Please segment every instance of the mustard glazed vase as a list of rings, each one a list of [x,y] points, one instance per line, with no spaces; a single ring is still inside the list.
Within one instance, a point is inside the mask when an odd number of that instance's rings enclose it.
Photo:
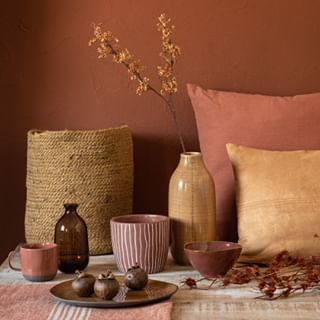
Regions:
[[[178,166],[171,176],[169,184],[169,197],[168,201],[169,209],[169,217],[171,221],[171,253],[176,263],[183,265],[189,264],[188,260],[184,252],[184,247],[185,243],[193,241],[210,241],[215,240],[216,219],[214,182],[212,177],[204,164],[201,153],[197,152],[185,152],[180,155],[180,160]]]

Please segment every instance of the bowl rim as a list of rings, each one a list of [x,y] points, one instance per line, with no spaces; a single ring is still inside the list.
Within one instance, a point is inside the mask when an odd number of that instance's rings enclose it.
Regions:
[[[156,223],[169,221],[169,217],[164,215],[158,214],[137,214],[133,213],[133,214],[122,215],[111,218],[111,220],[109,220],[113,223],[122,224],[152,224]],[[156,220],[154,221],[135,221],[137,222],[131,221],[117,221],[119,220],[126,219],[130,220],[132,218],[140,218],[138,217],[142,217],[144,218],[148,217],[152,219],[153,218]]]
[[[227,241],[214,240],[212,241],[191,241],[187,243],[185,243],[184,248],[184,250],[191,252],[199,252],[203,253],[216,252],[228,251],[238,249],[242,249],[242,247],[239,243],[235,242]],[[232,244],[232,247],[227,247],[222,249],[209,251],[208,250],[204,250],[188,248],[186,247],[188,246],[196,243],[219,243]]]

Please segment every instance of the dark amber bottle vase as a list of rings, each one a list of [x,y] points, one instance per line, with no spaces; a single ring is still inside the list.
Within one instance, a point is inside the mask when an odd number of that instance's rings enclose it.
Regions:
[[[65,273],[73,273],[77,270],[81,270],[85,269],[89,262],[89,255],[88,236],[86,222],[78,215],[77,210],[78,204],[68,203],[69,204],[64,204],[65,212],[63,216],[58,221],[55,227],[55,242],[58,246],[59,250],[58,266],[59,270]]]

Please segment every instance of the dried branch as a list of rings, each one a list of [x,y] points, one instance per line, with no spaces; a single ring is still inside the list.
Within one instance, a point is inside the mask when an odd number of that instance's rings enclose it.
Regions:
[[[94,37],[88,42],[89,46],[95,45],[98,53],[98,58],[103,58],[112,57],[113,61],[122,65],[127,69],[131,80],[134,80],[138,82],[138,86],[136,90],[136,94],[139,95],[147,91],[151,91],[160,98],[166,105],[168,109],[175,127],[183,153],[186,152],[185,146],[180,128],[177,121],[176,114],[176,110],[172,98],[172,94],[176,93],[178,89],[177,81],[174,75],[174,67],[178,57],[181,53],[179,47],[172,42],[172,33],[174,26],[169,26],[171,20],[161,13],[157,27],[161,33],[162,43],[162,48],[160,55],[163,60],[163,64],[157,67],[158,76],[161,83],[161,89],[158,90],[150,84],[150,79],[143,75],[143,68],[138,60],[130,53],[128,49],[124,49],[119,46],[119,40],[113,36],[112,31],[103,31],[100,24],[93,26],[94,30]]]
[[[219,286],[227,286],[231,284],[245,284],[254,281],[262,295],[255,298],[260,299],[274,300],[280,298],[286,298],[296,292],[303,293],[307,290],[319,290],[320,286],[320,256],[312,256],[305,258],[300,258],[291,256],[288,251],[283,251],[274,257],[267,267],[263,269],[255,265],[251,265],[232,269],[226,276],[209,279],[203,278],[196,280],[189,278],[182,280],[181,284],[191,289],[200,289],[198,282],[206,280],[212,283],[204,289],[210,289],[215,282]]]

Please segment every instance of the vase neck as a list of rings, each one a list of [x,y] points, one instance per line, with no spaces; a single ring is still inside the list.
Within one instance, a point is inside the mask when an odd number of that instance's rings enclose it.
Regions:
[[[199,152],[185,152],[180,154],[180,164],[185,165],[201,162],[202,162],[202,154]]]

